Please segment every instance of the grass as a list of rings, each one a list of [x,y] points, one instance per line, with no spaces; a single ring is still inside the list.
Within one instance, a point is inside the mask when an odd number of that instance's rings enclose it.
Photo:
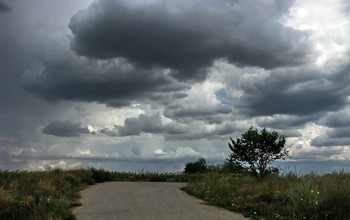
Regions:
[[[37,220],[46,219],[62,219],[69,220],[75,218],[71,210],[72,207],[81,205],[79,201],[80,192],[85,186],[106,181],[134,181],[183,182],[194,181],[200,178],[200,174],[165,173],[143,172],[136,173],[126,172],[112,172],[102,169],[90,168],[88,169],[67,170],[59,169],[51,169],[41,172],[19,171],[14,171],[0,170],[0,219],[8,219],[6,220],[19,219]]]
[[[79,191],[92,184],[107,181],[142,181],[175,182],[188,182],[188,185],[182,189],[188,193],[204,200],[209,204],[220,206],[233,211],[242,213],[246,216],[255,219],[342,219],[350,219],[350,173],[338,172],[321,176],[313,174],[298,176],[292,173],[281,176],[275,175],[269,176],[260,182],[253,177],[241,174],[221,174],[214,172],[202,174],[169,173],[141,172],[137,173],[129,172],[111,172],[103,169],[89,168],[73,170],[51,169],[41,172],[0,170],[0,219],[39,219],[76,219],[71,210],[72,207],[81,205],[79,201]]]
[[[56,169],[43,172],[15,171],[0,171],[0,219],[73,219],[75,218],[70,209],[72,207],[78,205],[79,192],[86,184],[90,184],[94,182],[92,178],[91,173],[87,170],[82,169],[78,170],[64,171],[60,169]]]
[[[245,216],[255,219],[337,219],[341,220],[350,219],[350,174],[341,172],[320,176],[312,174],[299,177],[293,174],[289,174],[282,176],[270,176],[260,182],[249,176],[236,175],[204,174],[201,179],[190,183],[182,189],[188,193],[204,200],[209,204],[220,206],[236,212],[244,213]]]

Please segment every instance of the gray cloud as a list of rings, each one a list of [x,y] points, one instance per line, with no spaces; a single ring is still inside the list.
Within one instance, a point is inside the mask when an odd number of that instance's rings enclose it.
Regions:
[[[331,130],[327,132],[327,136],[331,138],[350,138],[350,127],[344,127],[340,128],[334,128]]]
[[[104,128],[99,131],[99,132],[106,135],[110,137],[114,137],[118,136],[118,135],[117,131],[107,128]]]
[[[232,109],[225,105],[221,104],[217,104],[213,106],[207,105],[195,106],[197,105],[191,105],[191,103],[182,103],[180,104],[176,104],[168,106],[163,113],[167,117],[178,121],[184,123],[187,121],[194,120],[205,121],[211,124],[215,123],[219,124],[223,122],[225,118],[222,116],[232,113]]]
[[[41,130],[44,134],[62,137],[77,137],[81,135],[82,134],[89,134],[90,132],[88,128],[87,127],[83,127],[80,123],[73,123],[69,121],[63,121],[55,120],[50,123]]]
[[[165,125],[162,121],[161,115],[162,114],[158,113],[153,115],[148,115],[142,114],[138,116],[140,117],[134,118],[129,118],[125,120],[124,125],[125,126],[118,126],[118,134],[121,136],[139,135],[144,132],[147,133],[161,134],[164,133],[174,134],[181,133],[185,132],[185,130],[174,124],[169,124]]]
[[[25,86],[27,90],[50,102],[62,100],[75,101],[98,102],[114,107],[128,106],[135,101],[145,101],[148,99],[154,99],[154,95],[161,94],[165,100],[168,94],[171,98],[182,98],[183,96],[176,95],[179,91],[187,89],[187,85],[180,83],[168,76],[164,74],[162,70],[157,69],[147,70],[137,69],[124,60],[117,60],[99,61],[80,58],[70,54],[63,54],[67,57],[62,56],[57,59],[46,64],[45,70],[36,76],[28,79]]]
[[[224,122],[226,123],[219,124],[215,124],[214,127],[209,129],[204,127],[204,125],[200,123],[195,123],[190,125],[186,127],[186,131],[181,133],[175,134],[165,134],[165,138],[169,140],[195,140],[204,139],[208,140],[217,139],[226,139],[231,135],[234,133],[241,132],[242,128],[241,128],[236,124],[238,123]]]
[[[302,127],[304,124],[309,122],[318,120],[321,116],[318,114],[312,114],[310,115],[297,116],[295,115],[274,115],[266,117],[257,117],[255,120],[259,126],[264,127],[268,127],[276,129],[281,129],[298,128]]]
[[[8,12],[12,10],[12,8],[8,5],[2,1],[0,1],[0,13],[4,12]]]
[[[119,136],[125,136],[140,135],[143,133],[147,133],[163,135],[167,140],[185,140],[208,139],[216,139],[227,138],[231,133],[238,131],[242,131],[236,123],[227,122],[215,125],[211,128],[206,128],[206,124],[202,122],[198,122],[188,121],[188,124],[173,122],[165,123],[162,121],[162,117],[160,113],[152,115],[148,115],[142,114],[135,118],[130,118],[126,119],[123,126],[117,126]]]
[[[339,68],[335,67],[327,72],[314,68],[291,68],[279,69],[263,74],[247,74],[241,77],[240,81],[240,85],[244,93],[239,99],[235,100],[236,106],[242,113],[251,116],[271,116],[277,114],[283,114],[300,116],[325,113],[328,111],[334,111],[343,107],[348,103],[347,98],[348,94],[345,90],[349,80],[344,80],[339,83],[333,75],[343,75],[343,67]]]
[[[314,146],[318,147],[331,146],[349,146],[350,144],[350,138],[332,138],[325,136],[319,136],[311,141],[311,145]]]
[[[284,26],[274,20],[277,16],[281,16],[281,12],[286,12],[293,1],[287,1],[283,4],[273,1],[272,5],[256,1],[240,1],[232,7],[225,1],[214,2],[210,1],[158,1],[150,3],[133,3],[120,0],[97,0],[85,10],[80,11],[72,17],[69,26],[74,35],[70,46],[80,55],[102,59],[118,57],[123,57],[135,64],[148,68],[159,67],[170,68],[173,76],[183,79],[201,79],[206,76],[207,72],[206,68],[210,67],[216,59],[222,58],[239,65],[250,65],[271,68],[282,66],[292,66],[305,63],[313,59],[312,46],[307,40],[307,33]]]
[[[325,125],[331,127],[346,127],[350,126],[350,114],[348,111],[344,110],[342,110],[342,111],[330,113],[325,117],[320,120],[320,124]]]
[[[333,128],[325,133],[326,134],[317,137],[311,141],[311,144],[314,146],[319,146],[317,147],[324,146],[343,146],[350,145],[350,126],[348,127],[339,127]]]

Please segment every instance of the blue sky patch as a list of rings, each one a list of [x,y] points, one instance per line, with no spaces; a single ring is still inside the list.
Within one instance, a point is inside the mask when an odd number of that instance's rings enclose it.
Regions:
[[[220,89],[215,92],[216,97],[220,102],[222,104],[226,105],[230,107],[233,107],[233,102],[232,102],[228,100],[227,99],[228,94],[226,90],[223,88]]]

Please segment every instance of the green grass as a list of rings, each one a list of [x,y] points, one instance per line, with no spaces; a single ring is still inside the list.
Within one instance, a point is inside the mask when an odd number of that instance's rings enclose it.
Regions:
[[[79,201],[80,192],[85,186],[106,181],[131,181],[184,182],[193,181],[201,177],[199,174],[165,173],[143,172],[136,173],[128,172],[111,172],[103,169],[90,168],[88,169],[64,170],[60,169],[51,169],[41,172],[19,171],[14,171],[0,170],[0,219],[8,219],[6,220],[19,219],[37,220],[46,219],[76,219],[71,210],[72,207],[81,205]]]
[[[182,189],[188,193],[204,200],[209,204],[220,206],[236,212],[244,213],[245,216],[255,219],[337,219],[350,219],[350,174],[342,172],[320,176],[312,174],[299,177],[293,174],[289,174],[282,176],[271,176],[261,181],[257,181],[255,178],[247,176],[237,175],[204,174],[202,178],[189,184]]]
[[[80,204],[78,201],[79,195],[79,191],[86,185],[94,182],[90,171],[85,169],[66,171],[59,169],[52,170],[41,172],[17,171],[12,171],[0,170],[0,219],[73,219],[75,218],[70,209],[72,207]]]
[[[188,193],[204,200],[209,204],[220,206],[233,211],[242,213],[246,216],[255,219],[350,219],[350,174],[343,172],[334,173],[321,176],[313,174],[298,176],[292,173],[281,176],[269,176],[260,182],[253,177],[241,174],[220,174],[215,172],[203,174],[141,172],[137,173],[131,172],[113,172],[102,169],[89,168],[72,170],[53,169],[41,172],[13,171],[0,170],[0,219],[39,219],[76,219],[71,210],[72,207],[81,205],[79,201],[79,191],[92,184],[107,181],[146,181],[169,182],[188,182],[188,185],[182,189]]]

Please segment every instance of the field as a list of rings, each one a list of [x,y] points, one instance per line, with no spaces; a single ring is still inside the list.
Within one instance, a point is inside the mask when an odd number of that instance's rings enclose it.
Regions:
[[[328,219],[333,220],[337,219],[341,220],[350,219],[350,174],[342,172],[334,172],[334,173],[322,176],[311,174],[299,177],[293,174],[289,174],[282,176],[270,176],[260,182],[253,177],[241,175],[223,175],[212,173],[203,175],[202,179],[189,183],[183,190],[192,195],[204,200],[209,204],[220,206],[230,210],[242,213],[246,216],[255,219]]]
[[[88,169],[66,170],[58,169],[54,169],[41,172],[15,171],[0,170],[0,219],[27,219],[31,220],[50,219],[76,219],[73,214],[71,208],[81,205],[79,202],[79,191],[83,189],[88,185],[100,182],[109,181],[158,181],[181,182],[193,181],[201,176],[196,174],[168,173],[159,173],[143,172],[137,173],[111,172],[101,169],[90,168]]]
[[[213,172],[201,174],[167,173],[139,172],[140,173],[111,172],[101,169],[90,168],[86,169],[69,170],[55,169],[39,172],[0,170],[0,219],[76,219],[70,209],[79,205],[79,191],[94,183],[108,181],[153,181],[186,182],[190,183],[182,189],[190,194],[200,198],[211,204],[223,207],[236,212],[240,212],[251,218],[258,219],[349,219],[350,207],[350,174],[343,172],[339,172],[321,176],[312,174],[301,176],[290,174],[281,176],[272,175],[259,182],[251,176],[240,174],[221,174]]]

